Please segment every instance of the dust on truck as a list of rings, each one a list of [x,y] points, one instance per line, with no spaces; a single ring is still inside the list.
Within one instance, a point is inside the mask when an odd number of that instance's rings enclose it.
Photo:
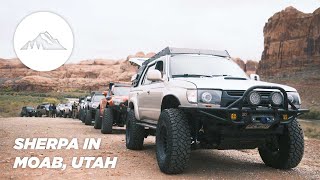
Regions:
[[[264,163],[268,166],[280,169],[289,169],[297,166],[301,161],[304,150],[304,134],[296,118],[309,110],[301,109],[301,101],[297,90],[288,86],[260,81],[258,75],[253,75],[251,80],[246,74],[230,57],[227,51],[204,50],[200,49],[171,48],[167,47],[144,63],[137,74],[132,77],[133,86],[130,91],[126,130],[126,148],[134,150],[143,149],[143,139],[149,135],[156,135],[156,154],[158,165],[161,171],[168,174],[174,174],[181,173],[187,167],[191,154],[191,150],[200,148],[225,150],[230,149],[253,149],[257,148]]]

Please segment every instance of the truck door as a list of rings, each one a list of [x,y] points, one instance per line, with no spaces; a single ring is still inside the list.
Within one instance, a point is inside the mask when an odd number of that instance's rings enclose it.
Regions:
[[[159,67],[163,67],[163,61],[158,61],[157,63],[151,64],[144,75],[144,78],[142,82],[143,91],[141,93],[140,98],[138,98],[139,102],[139,109],[140,117],[141,119],[158,120],[161,110],[161,106],[162,90],[164,87],[163,82],[154,82],[147,80],[147,74],[149,70],[155,69],[159,70]]]

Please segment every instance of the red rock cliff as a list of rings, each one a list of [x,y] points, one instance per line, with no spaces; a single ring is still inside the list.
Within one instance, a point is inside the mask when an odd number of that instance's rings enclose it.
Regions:
[[[284,10],[273,15],[264,26],[264,49],[257,73],[264,77],[279,76],[308,71],[313,75],[320,73],[320,8],[312,13],[307,14],[299,11],[293,7],[289,7]]]

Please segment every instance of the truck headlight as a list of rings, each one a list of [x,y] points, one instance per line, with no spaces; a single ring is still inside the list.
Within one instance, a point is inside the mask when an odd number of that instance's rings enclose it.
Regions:
[[[222,91],[218,90],[202,90],[200,91],[199,92],[199,96],[200,102],[205,103],[220,105],[221,101]]]
[[[205,102],[206,103],[210,103],[212,99],[212,95],[208,92],[203,92],[205,93],[202,93],[201,97],[201,101]]]
[[[301,100],[298,92],[287,92],[288,98],[288,100],[294,104],[295,105],[301,105]]]
[[[187,90],[186,94],[187,98],[187,100],[191,103],[197,103],[197,90]]]

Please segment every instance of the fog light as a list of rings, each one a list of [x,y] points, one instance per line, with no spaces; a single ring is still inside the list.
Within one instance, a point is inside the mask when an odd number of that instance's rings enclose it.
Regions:
[[[231,116],[231,120],[236,120],[237,118],[237,114],[236,113],[232,113]]]
[[[253,92],[250,92],[248,98],[249,96],[248,101],[251,105],[252,105],[256,106],[260,104],[261,102],[261,97],[259,93],[255,91],[251,91]]]
[[[287,114],[283,114],[283,120],[288,120],[288,115]]]
[[[273,92],[270,96],[270,97],[272,104],[278,106],[282,104],[283,102],[283,97],[281,93],[279,92]]]

